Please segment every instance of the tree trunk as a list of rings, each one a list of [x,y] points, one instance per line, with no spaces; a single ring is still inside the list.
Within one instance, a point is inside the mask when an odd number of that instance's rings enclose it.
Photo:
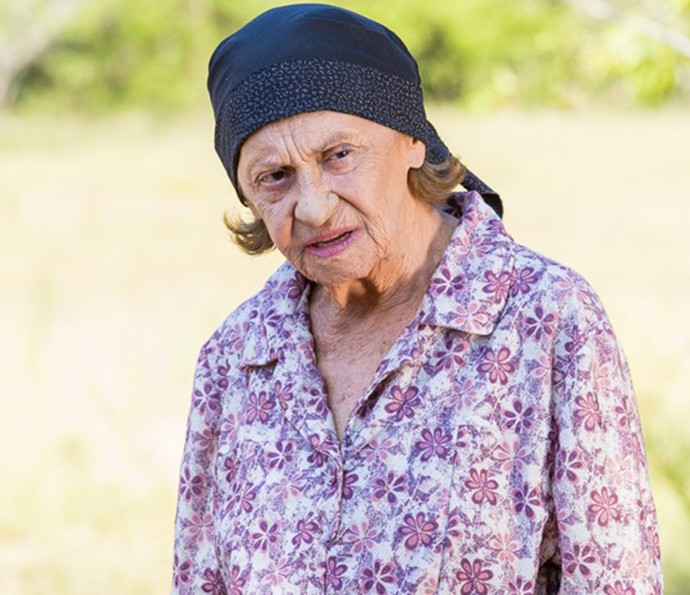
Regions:
[[[47,50],[67,24],[74,18],[84,3],[84,0],[0,0],[0,7],[3,13],[0,22],[0,108],[12,105],[16,99],[17,94],[16,83],[18,76]]]

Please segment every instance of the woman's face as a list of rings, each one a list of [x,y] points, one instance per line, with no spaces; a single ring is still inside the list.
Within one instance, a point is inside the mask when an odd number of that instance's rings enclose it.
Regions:
[[[256,132],[242,146],[238,166],[238,179],[241,190],[255,216],[263,220],[276,246],[289,261],[309,279],[327,287],[368,279],[375,281],[377,276],[385,273],[387,264],[404,251],[409,234],[414,232],[414,215],[418,205],[408,189],[407,176],[409,169],[421,167],[425,152],[424,145],[408,136],[365,119],[337,112],[324,111],[297,115],[268,125]]]

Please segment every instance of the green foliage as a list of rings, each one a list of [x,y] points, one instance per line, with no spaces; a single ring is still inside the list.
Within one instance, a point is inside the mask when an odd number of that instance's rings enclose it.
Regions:
[[[567,107],[589,102],[614,102],[618,104],[656,105],[690,93],[688,85],[689,60],[673,50],[625,28],[621,22],[599,22],[558,0],[524,0],[516,4],[499,0],[436,0],[428,4],[413,0],[352,0],[333,2],[384,22],[403,38],[419,61],[427,97],[483,109],[507,105],[528,106],[545,105]],[[100,0],[92,4],[38,61],[20,75],[18,102],[26,106],[54,106],[93,111],[110,110],[119,106],[144,105],[156,109],[171,110],[201,101],[205,93],[206,62],[217,42],[250,18],[278,3],[266,0],[231,2],[227,0],[164,0],[146,3],[138,0]],[[661,0],[668,9],[681,16],[679,27],[690,24],[690,0]]]
[[[242,23],[219,0],[167,0],[163,2],[142,3],[138,0],[104,0],[90,7],[64,34],[51,51],[24,74],[19,99],[44,106],[46,100],[66,107],[90,110],[108,110],[121,105],[144,105],[157,109],[169,109],[184,106],[196,100],[203,94],[206,62],[222,27],[230,31]]]

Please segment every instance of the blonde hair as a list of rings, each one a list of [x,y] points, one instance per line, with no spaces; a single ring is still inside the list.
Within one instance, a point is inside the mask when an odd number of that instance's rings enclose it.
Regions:
[[[408,186],[412,195],[418,200],[425,203],[434,205],[444,202],[465,177],[466,169],[458,158],[452,156],[440,164],[433,164],[425,161],[420,168],[411,169],[408,174]],[[228,212],[224,213],[224,223],[230,234],[232,240],[245,252],[252,255],[258,255],[271,250],[275,247],[273,242],[263,221],[253,217],[247,220],[240,215]],[[240,195],[240,200],[244,205],[245,201]]]

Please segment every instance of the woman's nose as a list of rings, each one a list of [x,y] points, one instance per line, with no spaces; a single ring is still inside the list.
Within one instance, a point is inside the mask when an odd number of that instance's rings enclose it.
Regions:
[[[314,183],[306,182],[300,185],[300,189],[294,212],[295,218],[307,225],[313,228],[318,228],[325,224],[330,218],[334,210],[337,203],[337,196],[321,183]]]

